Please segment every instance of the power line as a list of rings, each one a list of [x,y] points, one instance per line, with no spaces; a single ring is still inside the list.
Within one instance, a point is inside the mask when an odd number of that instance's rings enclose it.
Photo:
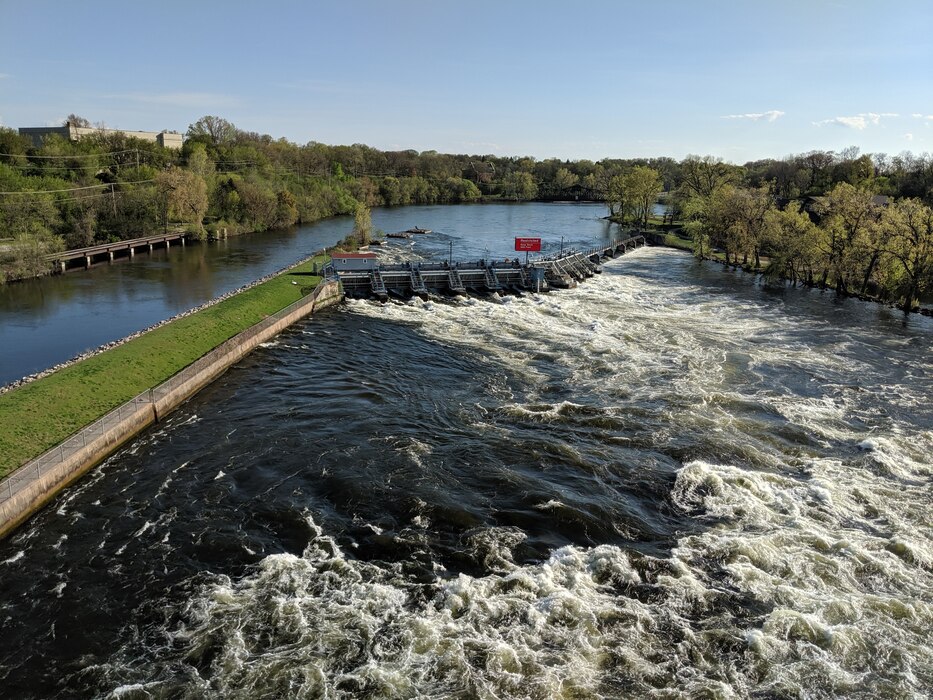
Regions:
[[[94,154],[55,155],[32,155],[20,154],[0,153],[0,156],[19,157],[42,159],[55,159],[84,158],[95,158],[105,156],[139,152],[139,149],[130,149],[125,150]],[[146,150],[142,152],[151,155]]]
[[[115,167],[120,167],[121,164],[98,166],[91,165],[85,166],[63,166],[51,165],[29,164],[3,163],[1,164],[6,166],[26,170],[31,170],[35,169],[42,170],[75,170],[81,168],[87,168],[102,167],[106,168]],[[134,165],[131,163],[129,164],[122,164],[125,165]]]
[[[58,204],[68,203],[114,196],[122,196],[129,193],[124,191],[114,192],[109,191],[99,194],[89,195],[77,197],[74,197],[57,200]]]
[[[142,184],[155,182],[154,178],[140,181],[111,183],[104,183],[97,185],[55,190],[7,191],[0,191],[0,195],[16,195],[39,194],[70,192],[106,187],[110,187],[118,185],[123,185]]]

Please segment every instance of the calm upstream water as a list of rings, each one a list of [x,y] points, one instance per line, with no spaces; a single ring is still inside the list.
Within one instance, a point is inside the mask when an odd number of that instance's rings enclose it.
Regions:
[[[340,217],[293,229],[240,236],[211,244],[181,246],[97,265],[88,271],[74,270],[65,275],[0,286],[0,386],[69,359],[81,353],[126,336],[269,274],[345,237],[353,228],[352,217]],[[373,225],[390,233],[418,225],[436,231],[417,245],[447,256],[452,251],[456,260],[513,254],[513,236],[545,236],[547,250],[558,250],[563,236],[565,245],[585,245],[617,235],[618,227],[600,219],[607,211],[603,204],[509,204],[410,207],[373,210]],[[399,254],[411,247],[415,241],[394,241],[389,245]]]
[[[0,684],[6,697],[201,698],[447,698],[789,697],[928,698],[933,690],[933,505],[932,321],[814,291],[762,289],[751,278],[667,249],[642,249],[604,265],[604,273],[574,290],[537,296],[380,304],[356,300],[299,324],[255,352],[160,425],[91,473],[0,547]]]

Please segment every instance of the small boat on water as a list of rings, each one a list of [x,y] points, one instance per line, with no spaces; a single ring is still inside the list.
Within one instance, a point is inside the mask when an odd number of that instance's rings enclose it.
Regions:
[[[424,228],[417,227],[413,227],[406,230],[405,233],[414,234],[428,234],[432,233],[432,230]]]

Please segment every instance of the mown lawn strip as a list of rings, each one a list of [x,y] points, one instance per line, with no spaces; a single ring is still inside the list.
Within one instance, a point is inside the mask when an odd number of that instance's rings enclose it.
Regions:
[[[150,331],[139,337],[20,387],[0,396],[0,477],[7,474],[133,397],[161,383],[230,338],[301,298],[321,280],[310,272],[315,260],[296,267],[274,278],[212,306]]]

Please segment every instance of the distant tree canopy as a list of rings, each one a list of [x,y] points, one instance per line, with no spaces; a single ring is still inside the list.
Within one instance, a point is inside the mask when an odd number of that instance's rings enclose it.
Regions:
[[[442,154],[435,151],[383,151],[361,144],[331,146],[312,141],[302,145],[241,129],[220,116],[206,115],[189,125],[183,150],[173,150],[117,132],[101,133],[73,142],[51,135],[38,148],[12,129],[0,128],[0,192],[24,194],[0,194],[0,239],[33,236],[46,243],[74,247],[143,235],[170,226],[209,231],[218,228],[246,232],[289,226],[339,214],[356,214],[360,205],[368,207],[432,203],[585,199],[605,202],[615,220],[642,226],[649,224],[652,207],[660,194],[692,236],[700,254],[714,247],[726,252],[731,261],[766,258],[790,274],[841,285],[850,291],[883,289],[915,299],[929,287],[924,215],[933,202],[933,157],[927,154],[861,154],[853,147],[840,152],[818,151],[736,165],[711,156],[691,155],[679,161],[668,157],[576,161],[482,154]],[[886,195],[894,201],[879,214],[873,209],[855,229],[846,202],[857,208],[873,195]],[[71,113],[67,121],[88,126],[88,120]]]
[[[68,115],[63,124],[64,127],[70,124],[77,127],[83,127],[87,128],[92,126],[91,122],[85,118],[72,113]]]
[[[190,141],[203,141],[215,146],[219,146],[230,143],[236,138],[238,131],[232,123],[222,118],[208,115],[203,117],[194,123],[190,125],[186,133],[186,138]]]

